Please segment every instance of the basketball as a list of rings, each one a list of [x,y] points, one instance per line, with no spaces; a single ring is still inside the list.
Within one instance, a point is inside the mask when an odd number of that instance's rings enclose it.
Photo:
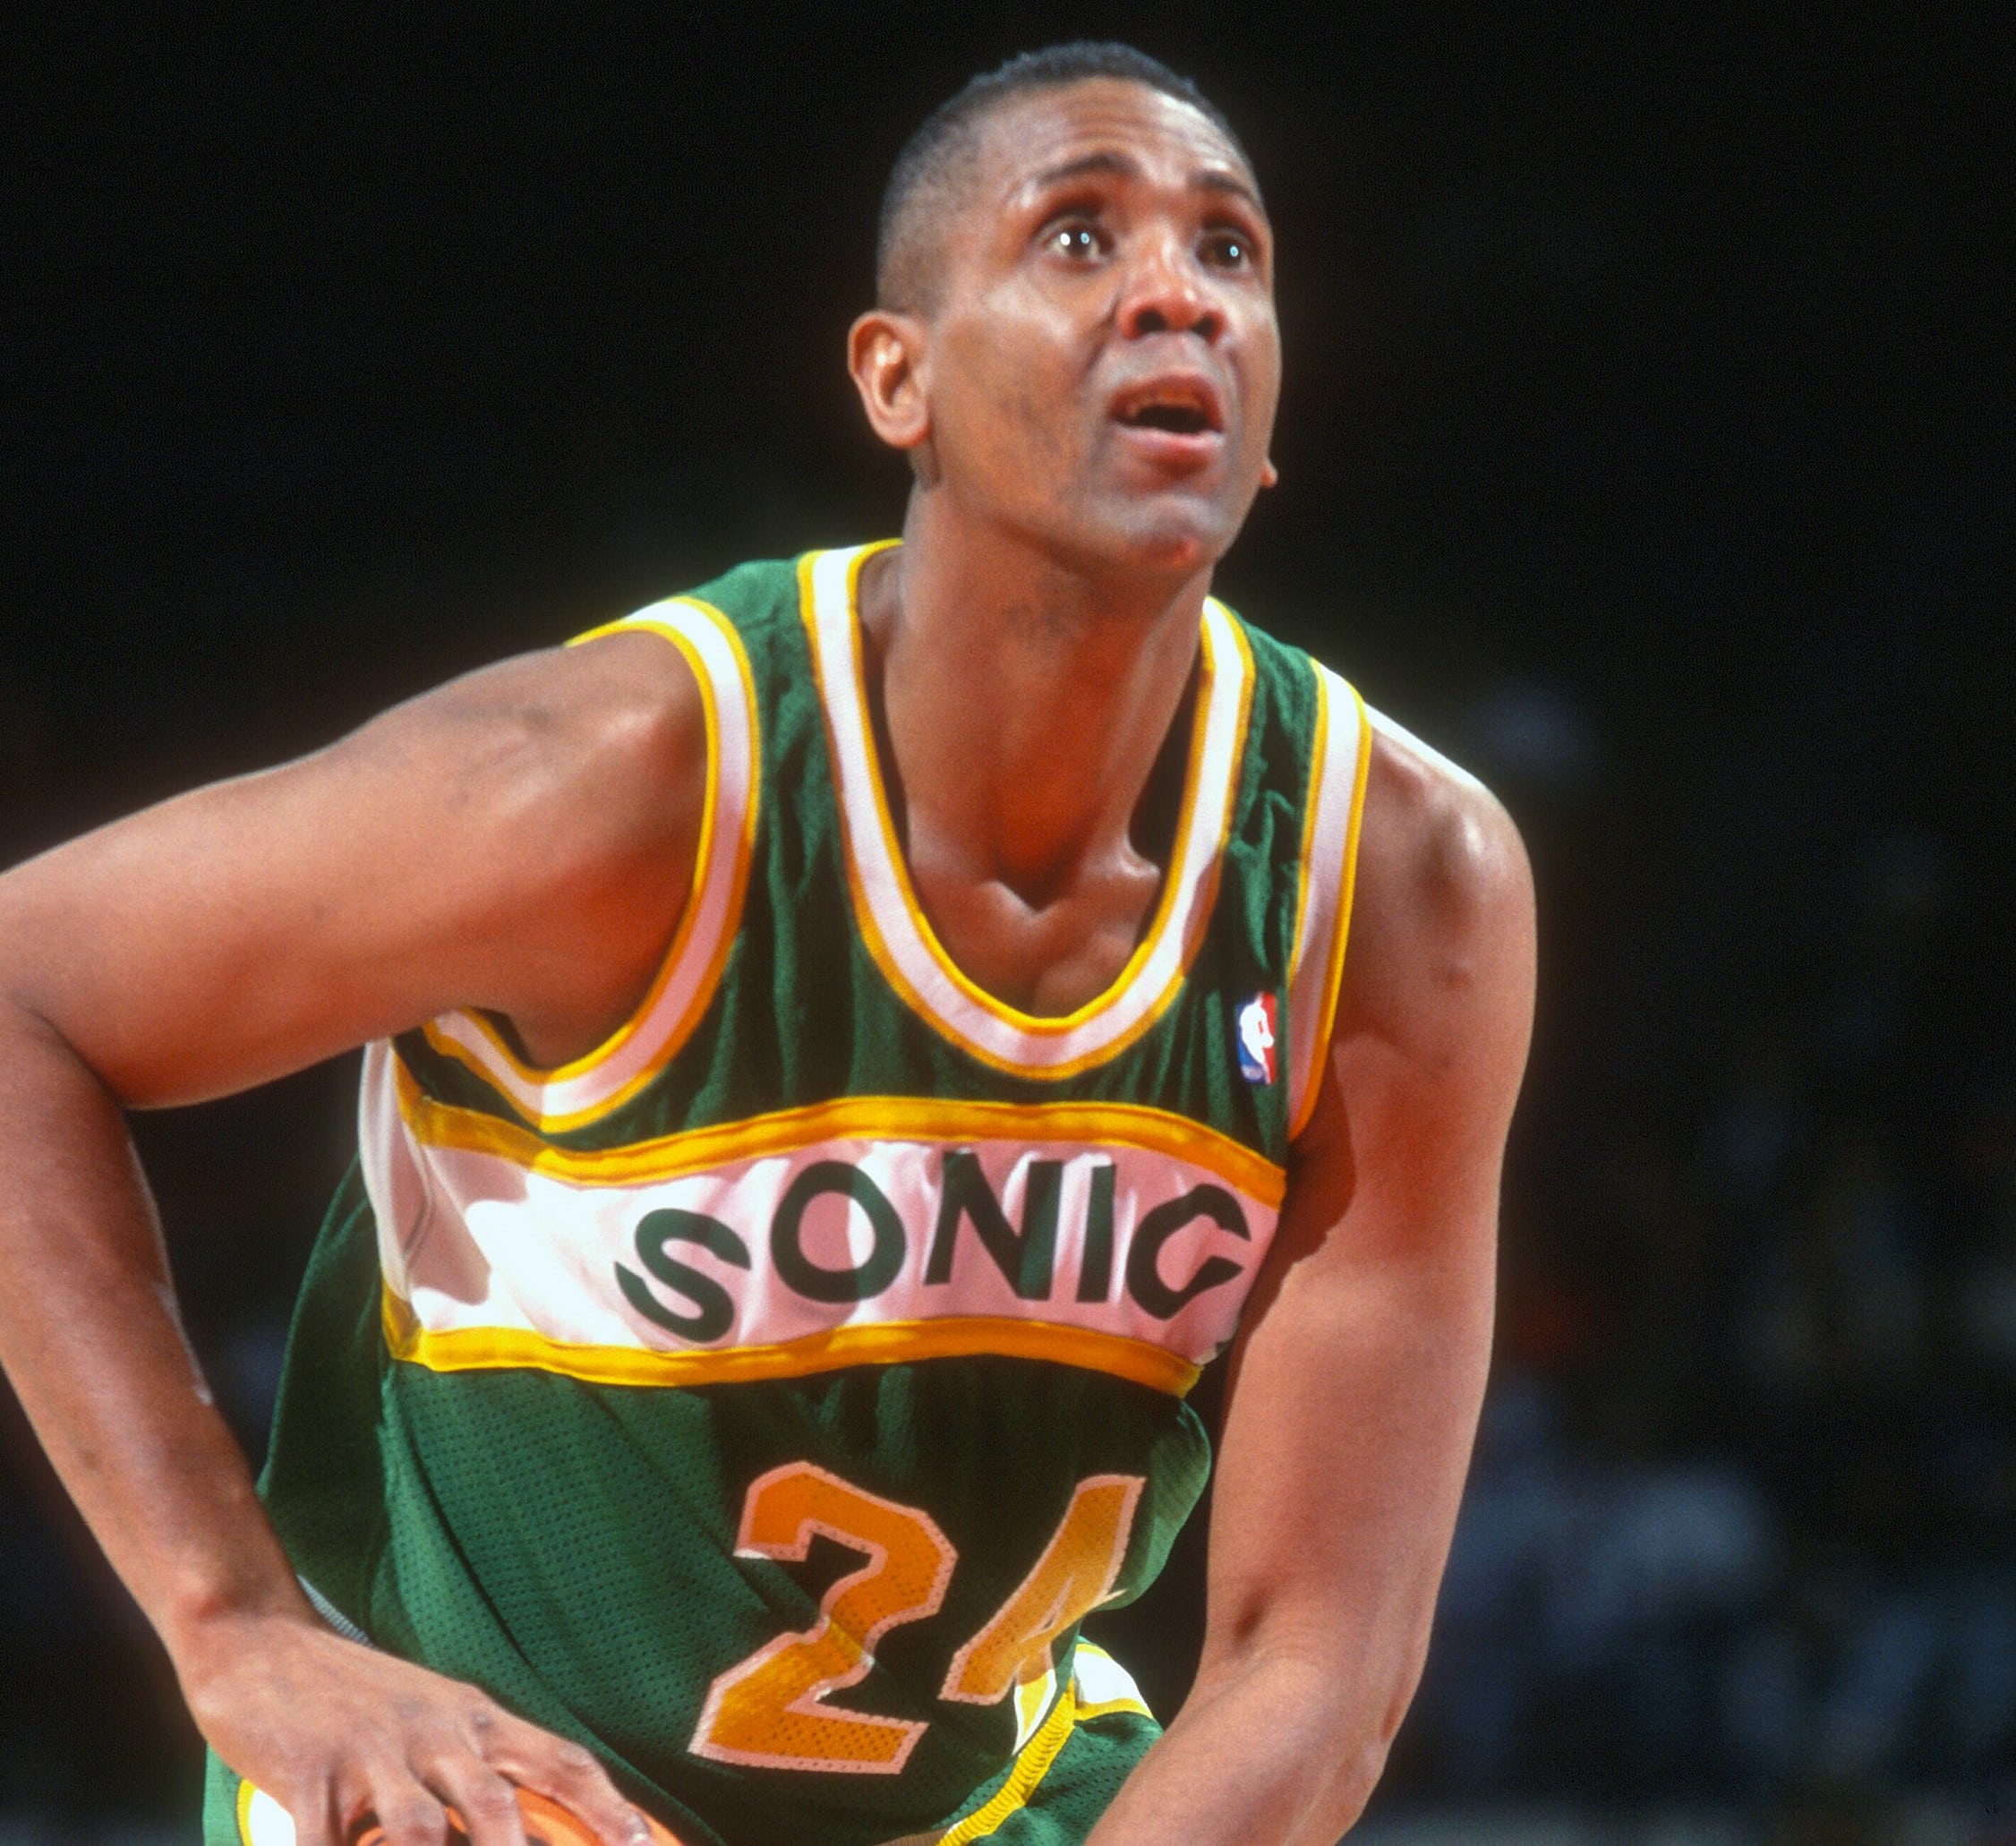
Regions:
[[[522,1788],[516,1790],[524,1820],[529,1846],[602,1846],[601,1842],[586,1825],[552,1800]],[[351,1846],[385,1846],[385,1833],[373,1818],[355,1836]],[[647,1819],[654,1846],[679,1846],[678,1840],[657,1823]],[[462,1842],[469,1838],[452,1808],[448,1812],[452,1842]]]

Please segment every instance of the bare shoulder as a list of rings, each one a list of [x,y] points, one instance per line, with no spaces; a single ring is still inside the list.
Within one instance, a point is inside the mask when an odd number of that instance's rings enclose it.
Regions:
[[[708,791],[708,743],[705,702],[685,655],[650,632],[619,631],[577,645],[519,656],[457,679],[364,728],[349,746],[367,756],[386,751],[413,758],[407,767],[432,787],[418,808],[458,894],[454,927],[466,942],[498,944],[477,1002],[510,1015],[536,1058],[554,1063],[601,1040],[630,1010],[659,964],[688,896]]]
[[[0,995],[60,1033],[127,1102],[149,1106],[224,1094],[453,1009],[477,1005],[511,1017],[537,1060],[557,1064],[602,1041],[647,988],[684,909],[707,792],[705,706],[682,654],[651,636],[619,635],[576,648],[530,654],[475,671],[395,707],[327,748],[273,769],[192,791],[70,842],[0,876]]]
[[[389,712],[344,746],[363,755],[409,755],[448,777],[443,793],[455,804],[503,802],[505,822],[553,829],[552,843],[573,842],[577,850],[647,847],[680,833],[682,811],[696,805],[704,791],[706,754],[705,707],[691,670],[680,652],[649,634],[624,631],[577,645],[517,656],[462,677]]]
[[[1488,1272],[1499,1165],[1525,1061],[1533,1015],[1535,953],[1534,891],[1524,846],[1509,815],[1482,782],[1389,721],[1375,716],[1342,988],[1324,1076],[1309,1124],[1297,1145],[1295,1235],[1318,1241],[1354,1200],[1385,1201],[1363,1222],[1386,1224],[1397,1248],[1422,1252],[1461,1246]]]
[[[1432,1024],[1438,1016],[1493,1012],[1491,989],[1523,1015],[1530,1004],[1534,919],[1533,883],[1523,843],[1510,816],[1482,782],[1389,720],[1375,714],[1340,1023],[1386,1030]]]
[[[517,655],[462,676],[391,709],[303,766],[318,790],[311,824],[365,827],[389,864],[431,863],[435,891],[454,905],[457,928],[482,933],[489,924],[531,945],[550,927],[595,961],[611,953],[620,967],[654,958],[677,920],[700,830],[708,778],[705,704],[683,654],[650,633],[619,632],[588,643]]]

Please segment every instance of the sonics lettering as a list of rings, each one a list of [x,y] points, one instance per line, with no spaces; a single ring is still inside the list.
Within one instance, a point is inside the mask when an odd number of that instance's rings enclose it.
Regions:
[[[1166,1323],[1205,1294],[1249,1278],[1254,1243],[1246,1209],[1226,1186],[1204,1180],[1122,1217],[1119,1171],[1111,1159],[1031,1158],[1019,1164],[1019,1209],[1012,1215],[974,1150],[958,1148],[936,1158],[935,1187],[911,1221],[864,1166],[832,1157],[810,1160],[790,1177],[764,1223],[738,1225],[711,1212],[662,1205],[636,1219],[627,1260],[613,1264],[621,1296],[650,1324],[687,1342],[707,1345],[729,1337],[743,1319],[739,1297],[764,1293],[767,1276],[807,1303],[850,1307],[876,1302],[894,1290],[911,1297],[910,1311],[957,1312],[994,1295],[1029,1303],[1066,1301],[1091,1310],[1110,1302]],[[1074,1223],[1064,1221],[1067,1194],[1078,1208]],[[815,1238],[811,1222],[824,1211],[824,1234]],[[1067,1188],[1067,1166],[1085,1168]]]
[[[614,1379],[673,1378],[655,1360],[740,1355],[740,1377],[756,1352],[893,1352],[874,1329],[904,1328],[903,1339],[935,1351],[1013,1349],[1033,1354],[1101,1354],[1126,1376],[1177,1390],[1229,1340],[1275,1231],[1286,1175],[1226,1138],[1144,1111],[1064,1107],[1045,1112],[963,1106],[997,1135],[939,1134],[950,1107],[932,1102],[859,1100],[755,1126],[737,1124],[604,1151],[558,1149],[472,1115],[410,1100],[371,1149],[382,1267],[403,1350],[439,1363],[551,1363]]]

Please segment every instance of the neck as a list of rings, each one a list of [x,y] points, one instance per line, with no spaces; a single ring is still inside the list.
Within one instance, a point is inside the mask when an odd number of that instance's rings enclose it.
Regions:
[[[1037,904],[1067,888],[1089,866],[1131,850],[1156,767],[1192,681],[1209,566],[1179,579],[1149,570],[1086,573],[1011,535],[945,532],[914,497],[901,550],[874,558],[863,572],[861,601],[868,679],[892,791],[899,799],[912,865],[926,857],[971,878],[996,880]]]

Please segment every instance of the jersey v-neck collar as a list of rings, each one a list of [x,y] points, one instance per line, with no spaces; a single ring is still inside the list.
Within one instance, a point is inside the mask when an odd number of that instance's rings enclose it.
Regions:
[[[863,668],[858,597],[859,570],[867,558],[896,543],[891,542],[808,554],[799,563],[800,606],[816,675],[840,808],[849,891],[863,941],[898,996],[944,1037],[991,1067],[1026,1076],[1058,1079],[1076,1074],[1115,1055],[1152,1027],[1179,993],[1212,908],[1243,759],[1254,677],[1250,650],[1238,623],[1216,599],[1206,598],[1200,622],[1200,678],[1171,859],[1150,926],[1110,987],[1070,1014],[1050,1017],[1025,1013],[979,987],[952,961],[923,911],[902,856],[874,745]]]

